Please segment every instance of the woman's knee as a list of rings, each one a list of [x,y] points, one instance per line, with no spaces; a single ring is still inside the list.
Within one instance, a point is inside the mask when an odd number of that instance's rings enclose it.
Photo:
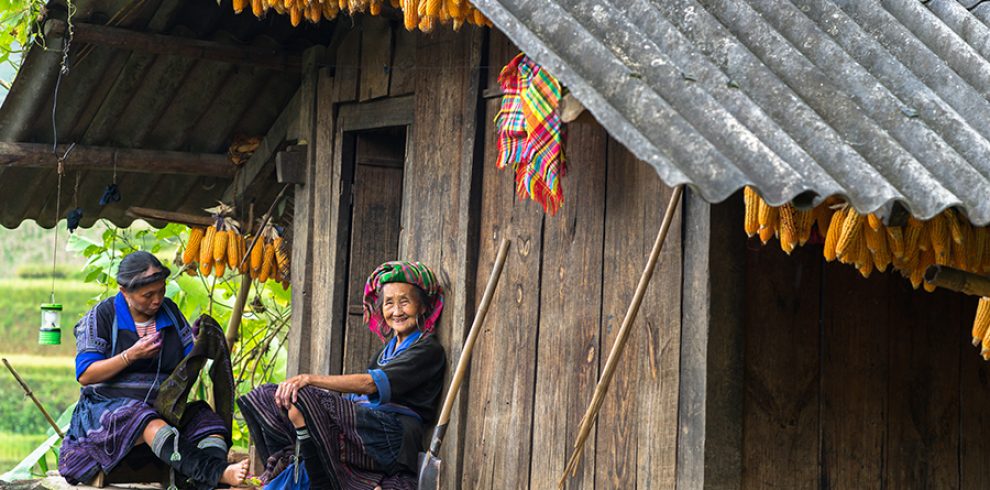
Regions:
[[[146,425],[138,442],[142,442],[150,445],[156,433],[164,426],[169,425],[162,419],[156,418],[149,421]]]
[[[294,427],[298,428],[303,427],[307,424],[306,423],[302,413],[297,407],[291,406],[288,410],[288,416]]]

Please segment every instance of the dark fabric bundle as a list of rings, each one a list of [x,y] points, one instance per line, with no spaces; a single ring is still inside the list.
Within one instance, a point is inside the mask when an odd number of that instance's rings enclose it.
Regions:
[[[193,324],[198,326],[198,332],[193,349],[179,364],[170,376],[162,384],[155,402],[155,409],[170,424],[177,425],[182,419],[187,406],[188,395],[207,359],[214,360],[210,372],[213,388],[215,411],[223,421],[229,433],[232,423],[234,396],[234,383],[231,362],[224,332],[218,323],[210,316],[204,314]],[[228,446],[232,442],[228,437]]]

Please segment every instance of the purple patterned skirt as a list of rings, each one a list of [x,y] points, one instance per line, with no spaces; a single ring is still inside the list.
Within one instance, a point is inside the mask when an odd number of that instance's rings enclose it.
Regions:
[[[155,390],[140,386],[144,380],[138,379],[128,379],[126,384],[122,383],[89,385],[82,388],[79,401],[73,413],[70,426],[62,443],[59,460],[59,472],[70,484],[89,483],[101,470],[108,474],[120,463],[139,439],[148,422],[160,417],[151,405],[154,401]],[[198,402],[188,406],[180,427],[180,439],[196,442],[210,435],[229,435],[221,418],[212,411],[206,403]],[[140,375],[129,375],[128,378],[136,378]]]
[[[412,444],[419,444],[414,439],[421,437],[421,432],[410,433],[395,414],[372,410],[344,399],[338,393],[311,387],[306,387],[299,391],[296,405],[302,413],[311,436],[319,450],[320,462],[342,490],[370,490],[380,485],[383,490],[415,490],[417,486],[416,478],[402,452]],[[275,385],[268,383],[237,399],[260,457],[267,460],[262,480],[266,482],[278,475],[291,461],[295,443],[295,430],[285,411],[274,404]]]

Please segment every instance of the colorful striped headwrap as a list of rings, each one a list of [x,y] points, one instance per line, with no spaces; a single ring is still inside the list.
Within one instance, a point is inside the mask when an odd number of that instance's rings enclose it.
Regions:
[[[563,127],[557,110],[561,97],[561,84],[548,72],[521,52],[501,70],[498,80],[504,93],[496,122],[498,137],[498,155],[497,166],[500,170],[510,165],[515,172],[517,195],[522,199],[528,197],[539,203],[549,215],[554,215],[563,203],[563,196],[560,179],[565,173],[565,163],[563,151]]]
[[[365,284],[363,302],[364,320],[371,331],[384,341],[391,328],[385,322],[381,311],[375,308],[375,304],[380,296],[382,286],[388,283],[401,282],[415,285],[425,292],[430,303],[427,305],[429,314],[420,327],[424,334],[428,334],[432,332],[443,308],[443,290],[434,273],[425,265],[419,262],[399,261],[390,261],[382,264],[371,273]]]

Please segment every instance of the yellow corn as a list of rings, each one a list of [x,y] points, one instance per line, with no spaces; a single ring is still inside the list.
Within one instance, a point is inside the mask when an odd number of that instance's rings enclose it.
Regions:
[[[370,15],[375,16],[379,16],[381,12],[382,8],[382,0],[372,0],[369,5],[369,11]]]
[[[864,219],[862,215],[850,208],[842,224],[842,228],[836,246],[836,256],[842,258],[848,248],[858,240],[862,231],[862,226]]]
[[[867,222],[870,228],[876,231],[881,229],[883,225],[881,219],[874,213],[870,213],[867,217]]]
[[[981,297],[979,300],[975,315],[972,329],[973,345],[977,346],[986,335],[987,331],[990,326],[990,298],[986,297]]]
[[[913,217],[909,217],[903,233],[904,237],[904,251],[903,253],[906,257],[912,255],[918,247],[918,243],[922,233],[924,230],[924,223]]]
[[[275,249],[276,270],[277,268],[280,272],[279,277],[283,277],[284,273],[288,271],[289,263],[288,253],[284,248],[284,242],[282,237],[276,237],[273,241],[273,245]]]
[[[288,10],[290,14],[290,22],[293,27],[297,27],[301,23],[302,17],[302,11],[298,8],[294,7]]]
[[[863,278],[869,278],[874,268],[873,262],[868,260],[857,268],[858,269]]]
[[[797,244],[798,237],[797,235],[795,210],[792,204],[787,203],[778,208],[780,226],[779,231],[779,238],[781,249],[789,255]]]
[[[953,267],[962,270],[969,270],[967,260],[967,249],[972,249],[972,241],[968,236],[969,232],[967,228],[962,228],[961,232],[963,236],[962,243],[950,242],[950,250],[951,263]]]
[[[836,247],[845,217],[846,212],[846,208],[841,208],[832,214],[830,223],[826,231],[825,240],[823,251],[823,255],[826,260],[830,262],[836,260]]]
[[[935,253],[936,263],[943,265],[949,263],[950,244],[950,240],[948,220],[945,214],[934,216],[928,223],[928,230],[931,242],[931,246]]]
[[[435,23],[436,18],[428,16],[422,16],[418,26],[420,30],[425,33],[429,33],[433,30]]]
[[[264,249],[264,258],[258,280],[261,282],[266,282],[272,275],[274,267],[274,261],[275,249],[272,243],[266,243]]]
[[[199,255],[200,245],[205,234],[205,229],[202,227],[194,227],[190,229],[188,242],[182,256],[183,264],[188,264],[196,261]]]
[[[440,0],[426,0],[426,16],[435,18],[439,17],[442,3]]]
[[[985,360],[990,360],[990,329],[984,335],[982,339],[981,352]]]
[[[967,251],[967,262],[972,272],[978,273],[982,272],[981,268],[983,263],[987,237],[986,229],[982,227],[974,227],[972,230],[972,239]]]
[[[795,220],[797,232],[798,245],[804,245],[810,239],[812,228],[814,224],[814,213],[810,210],[799,210],[795,209]]]
[[[240,247],[237,242],[241,236],[232,229],[228,231],[227,246],[227,265],[232,269],[238,267],[238,263],[240,260]]]
[[[239,235],[238,243],[239,247],[239,251],[238,254],[240,258],[239,261],[239,272],[243,274],[247,273],[250,268],[250,258],[245,259],[246,253],[246,237]]]
[[[888,245],[892,256],[899,259],[905,256],[903,230],[901,227],[888,227],[885,229],[888,240]]]
[[[226,267],[226,262],[222,261],[216,261],[213,266],[214,272],[215,277],[223,277]]]
[[[252,270],[258,270],[262,268],[263,262],[264,249],[263,244],[263,239],[258,238],[253,247],[251,251],[250,264]]]
[[[213,260],[213,244],[217,231],[214,226],[210,226],[205,231],[204,237],[201,242],[200,246],[199,259],[201,270],[202,272],[204,264],[212,264]]]
[[[223,262],[224,260],[227,249],[228,234],[227,230],[218,230],[215,235],[213,246],[213,258],[214,262]]]
[[[252,13],[258,18],[263,18],[265,8],[263,0],[251,0]]]
[[[314,2],[305,8],[304,14],[306,19],[313,24],[320,22],[322,9],[318,4]]]
[[[473,18],[475,25],[484,26],[488,24],[489,22],[479,10],[475,9],[473,13]]]
[[[778,209],[761,200],[759,209],[758,218],[760,226],[759,234],[761,241],[765,244],[773,237],[777,230],[778,224]]]
[[[418,7],[415,0],[402,0],[403,4],[402,11],[403,9],[404,26],[408,31],[412,31],[416,29],[419,23]]]
[[[212,267],[212,262],[200,262],[199,267],[200,275],[204,277],[209,275],[211,271]]]
[[[744,204],[745,210],[744,229],[748,237],[754,236],[759,230],[759,223],[758,218],[760,203],[762,200],[752,187],[746,186],[744,189]]]
[[[868,226],[865,230],[865,235],[867,247],[870,251],[873,259],[873,263],[877,271],[884,272],[891,261],[891,256],[887,240],[887,235],[883,229],[874,229]]]
[[[461,5],[461,0],[446,0],[446,6],[450,16],[456,20],[464,21],[464,11]]]
[[[247,4],[247,0],[233,0],[232,4],[235,14],[239,14],[246,8]]]
[[[964,236],[963,228],[965,226],[959,218],[958,214],[951,208],[947,208],[943,213],[948,226],[949,233],[953,241],[957,244],[961,244]]]

